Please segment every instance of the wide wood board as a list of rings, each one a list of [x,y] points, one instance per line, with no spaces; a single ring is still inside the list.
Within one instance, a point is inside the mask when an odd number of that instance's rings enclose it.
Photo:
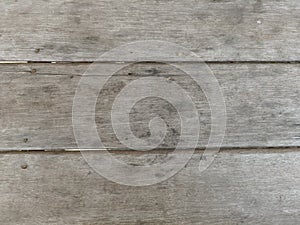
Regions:
[[[299,16],[300,4],[298,0],[228,0],[224,1],[208,0],[195,1],[191,0],[171,0],[167,1],[149,0],[145,1],[135,0],[122,1],[118,0],[93,0],[83,1],[79,0],[65,1],[56,0],[48,1],[39,1],[23,0],[21,5],[19,1],[4,1],[0,3],[1,10],[0,19],[0,61],[95,61],[99,55],[122,44],[144,40],[161,40],[176,43],[196,53],[206,61],[299,61],[300,20]]]

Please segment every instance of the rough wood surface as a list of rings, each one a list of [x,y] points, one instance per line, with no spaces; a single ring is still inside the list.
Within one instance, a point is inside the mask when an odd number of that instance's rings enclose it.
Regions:
[[[32,61],[28,64],[0,64],[0,191],[0,224],[58,224],[90,225],[103,224],[254,224],[291,225],[300,224],[300,148],[279,148],[300,146],[300,47],[300,0],[167,0],[88,0],[0,1],[0,61]],[[198,169],[200,158],[204,157],[200,151],[196,152],[186,167],[173,177],[161,183],[145,187],[134,187],[122,186],[107,180],[92,170],[79,152],[74,138],[72,126],[72,105],[77,85],[89,65],[103,53],[120,45],[141,40],[158,40],[176,43],[197,54],[205,61],[210,61],[209,65],[219,82],[224,95],[227,111],[227,131],[222,147],[228,149],[221,151],[209,169],[201,174]],[[98,97],[95,120],[102,141],[115,157],[132,165],[150,165],[168,160],[170,151],[178,142],[180,135],[180,122],[177,111],[167,102],[157,98],[148,98],[136,104],[130,115],[130,128],[136,137],[144,139],[150,136],[149,121],[156,116],[162,117],[167,126],[167,135],[157,151],[142,153],[127,150],[117,138],[111,124],[110,112],[114,99],[126,85],[142,77],[162,77],[181,86],[191,97],[198,110],[201,127],[198,148],[203,148],[207,143],[211,128],[209,106],[205,95],[194,81],[180,70],[168,65],[156,63],[140,63],[122,69],[111,78]],[[108,71],[104,69],[87,78],[92,82],[95,76],[107,75]],[[17,152],[13,150],[46,150],[50,151]],[[103,151],[90,153],[103,157]],[[40,62],[74,62],[53,64]],[[256,150],[251,147],[272,148]],[[53,151],[66,149],[70,152]],[[232,150],[243,146],[243,150]]]
[[[124,1],[114,0],[93,0],[83,1],[79,0],[65,1],[56,0],[48,1],[41,1],[23,0],[21,5],[19,1],[1,1],[0,6],[2,10],[0,17],[0,60],[5,61],[9,60],[28,61],[91,61],[96,60],[99,54],[125,43],[141,40],[161,40],[177,43],[197,53],[206,61],[299,61],[300,4],[298,0],[228,0],[224,1],[210,0],[192,1],[172,0],[168,1],[152,0],[143,1],[137,0]]]
[[[300,224],[300,194],[299,190],[300,182],[300,154],[298,150],[248,150],[242,151],[231,151],[221,152],[208,170],[201,174],[198,170],[199,159],[201,154],[196,153],[186,168],[168,180],[156,185],[144,187],[136,187],[122,186],[102,178],[89,167],[79,153],[32,153],[0,154],[0,187],[1,191],[0,200],[0,224],[84,224],[88,225],[105,224],[218,224]],[[140,160],[151,159],[157,154],[143,154],[119,155],[120,159],[136,158]]]
[[[81,75],[87,68],[88,64],[34,64],[6,65],[0,65],[0,116],[0,150],[40,149],[72,149],[76,148],[72,127],[72,106],[74,94]],[[300,110],[299,106],[300,96],[300,68],[299,64],[224,64],[208,64],[219,81],[226,102],[227,112],[227,131],[222,147],[267,147],[300,146]],[[156,76],[167,77],[172,82],[176,82],[188,92],[194,101],[199,111],[201,124],[201,132],[198,147],[205,147],[210,130],[210,112],[205,96],[197,85],[183,72],[168,65],[153,63],[131,65],[118,72],[109,82],[107,86],[99,96],[96,108],[96,120],[101,139],[108,148],[115,149],[124,149],[123,145],[117,139],[112,128],[110,118],[110,108],[115,97],[125,85],[142,76]],[[170,128],[165,140],[160,147],[169,148],[176,146],[180,132],[180,126],[177,111],[165,102],[155,99],[149,99],[137,105],[131,115],[132,121],[131,127],[135,135],[141,138],[149,136],[148,122],[157,115],[164,119]]]

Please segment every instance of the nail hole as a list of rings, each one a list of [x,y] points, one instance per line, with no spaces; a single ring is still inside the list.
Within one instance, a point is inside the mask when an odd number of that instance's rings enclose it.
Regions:
[[[40,51],[40,49],[38,47],[36,50],[35,48],[35,53],[39,53]]]
[[[72,75],[71,74],[70,79],[73,79],[75,77]]]
[[[23,140],[26,144],[28,142],[28,138],[24,138]]]
[[[28,167],[29,166],[25,163],[21,165],[22,170],[23,169],[27,169]]]

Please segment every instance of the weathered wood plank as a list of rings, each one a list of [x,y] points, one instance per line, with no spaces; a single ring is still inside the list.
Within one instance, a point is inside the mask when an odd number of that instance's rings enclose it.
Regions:
[[[2,11],[0,15],[0,60],[51,61],[92,61],[98,58],[99,54],[125,43],[141,40],[161,40],[177,43],[199,54],[206,61],[299,61],[300,19],[299,15],[300,5],[298,0],[229,0],[225,1],[207,0],[195,1],[189,0],[183,1],[179,0],[163,1],[152,0],[144,1],[131,0],[125,2],[117,0],[96,0],[82,1],[78,0],[66,1],[55,0],[51,1],[39,1],[23,0],[21,5],[18,1],[4,1],[0,3]]]
[[[40,149],[73,149],[77,146],[74,139],[72,127],[72,105],[75,91],[81,75],[87,68],[87,64],[22,64],[18,65],[0,65],[0,72],[0,132],[0,150]],[[227,131],[222,147],[263,147],[300,146],[300,110],[299,106],[300,96],[300,85],[300,64],[210,64],[210,67],[219,81],[226,102],[227,112]],[[198,148],[206,146],[210,128],[210,111],[205,97],[200,88],[189,77],[179,70],[167,65],[146,63],[134,65],[119,71],[110,81],[100,94],[96,108],[96,120],[101,139],[108,149],[122,149],[126,148],[118,140],[111,126],[110,112],[111,106],[115,97],[125,85],[142,76],[155,76],[168,77],[172,82],[176,82],[187,91],[195,103],[200,114],[201,128]],[[137,105],[131,115],[132,121],[131,128],[136,136],[141,138],[149,136],[148,122],[155,116],[161,116],[169,126],[168,133],[160,148],[172,148],[176,146],[180,132],[180,124],[176,110],[165,102],[157,99],[148,99]]]
[[[298,150],[250,150],[232,151],[221,152],[208,170],[201,174],[198,170],[198,165],[201,154],[196,153],[185,169],[168,180],[156,185],[141,187],[122,186],[102,178],[88,166],[79,153],[40,153],[0,154],[0,187],[1,191],[0,200],[0,224],[8,224],[110,224],[256,224],[300,224],[300,194],[299,190],[300,182],[300,154]],[[142,161],[154,157],[153,153],[143,155],[137,154],[118,155],[121,159],[138,158]]]

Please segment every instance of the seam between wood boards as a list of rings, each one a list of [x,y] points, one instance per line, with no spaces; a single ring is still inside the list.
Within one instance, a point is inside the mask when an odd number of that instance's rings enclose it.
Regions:
[[[299,60],[295,61],[144,61],[146,62],[141,61],[141,62],[146,63],[199,63],[216,64],[300,64],[300,60],[298,61]],[[25,64],[83,64],[102,63],[125,63],[124,61],[0,61],[0,65]],[[137,63],[137,61],[126,61],[126,63],[133,63]]]
[[[285,146],[287,147],[282,146],[284,147],[239,147],[225,148],[221,148],[218,154],[223,153],[275,153],[296,152],[300,152],[300,146],[293,147]],[[45,150],[47,149],[35,150],[30,149],[26,150],[12,150],[6,149],[8,150],[2,150],[0,151],[0,155],[3,154],[35,154],[44,153],[63,154],[80,153],[80,149],[57,149]],[[99,149],[98,152],[102,152],[107,151],[112,152],[118,154],[155,154],[172,152],[175,150],[169,149],[157,149],[150,151],[145,151],[147,152],[142,151],[128,150],[119,150],[103,149]],[[194,154],[198,154],[203,152],[205,150],[203,149],[195,149],[195,150]],[[91,150],[94,151],[98,151],[96,150]]]

